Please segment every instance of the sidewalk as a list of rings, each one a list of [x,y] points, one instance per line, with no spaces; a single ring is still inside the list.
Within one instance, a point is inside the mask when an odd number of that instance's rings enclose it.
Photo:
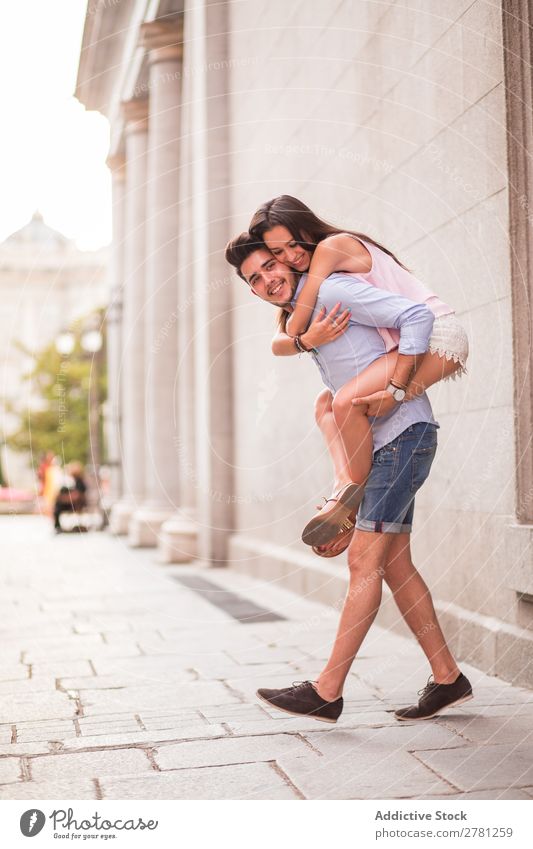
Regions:
[[[39,517],[2,517],[0,715],[0,799],[263,799],[484,798],[531,799],[533,795],[533,692],[511,686],[462,664],[474,687],[476,699],[433,722],[399,724],[392,716],[393,708],[412,702],[430,674],[416,644],[374,627],[354,664],[345,695],[346,709],[336,726],[270,711],[253,697],[257,686],[281,686],[316,675],[328,653],[337,623],[337,612],[228,570],[156,565],[153,550],[129,550],[124,541],[105,534],[52,536],[50,524]]]

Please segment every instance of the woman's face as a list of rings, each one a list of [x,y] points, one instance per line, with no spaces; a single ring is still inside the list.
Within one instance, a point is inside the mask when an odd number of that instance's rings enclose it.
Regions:
[[[300,246],[291,233],[284,225],[275,225],[270,230],[266,231],[263,237],[265,244],[274,256],[279,260],[299,272],[307,271],[310,265],[311,259],[311,252]]]

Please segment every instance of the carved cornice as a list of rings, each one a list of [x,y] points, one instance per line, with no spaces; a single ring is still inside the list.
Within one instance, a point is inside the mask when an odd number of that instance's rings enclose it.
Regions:
[[[127,132],[136,131],[146,131],[148,124],[148,98],[134,98],[130,100],[122,102],[122,109]]]
[[[140,28],[140,45],[148,51],[148,59],[150,63],[160,61],[181,60],[183,55],[183,15],[176,17],[161,19],[143,23]]]

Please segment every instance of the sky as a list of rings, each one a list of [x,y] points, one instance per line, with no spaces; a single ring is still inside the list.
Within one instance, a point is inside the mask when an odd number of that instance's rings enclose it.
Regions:
[[[87,0],[25,0],[17,3],[0,2],[0,74],[1,96],[0,169],[0,242],[27,222],[35,210],[39,210],[48,224],[72,239],[83,250],[92,250],[109,243],[111,236],[111,188],[110,175],[105,165],[109,142],[109,124],[100,113],[87,111],[73,96],[75,86]]]

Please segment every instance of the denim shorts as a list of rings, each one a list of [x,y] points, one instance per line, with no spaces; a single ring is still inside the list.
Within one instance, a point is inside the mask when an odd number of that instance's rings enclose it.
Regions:
[[[417,491],[428,477],[437,447],[437,427],[432,423],[420,422],[410,426],[397,437],[374,454],[372,468],[365,487],[364,496],[357,515],[356,527],[361,530],[379,533],[410,533],[412,528],[415,497]]]

